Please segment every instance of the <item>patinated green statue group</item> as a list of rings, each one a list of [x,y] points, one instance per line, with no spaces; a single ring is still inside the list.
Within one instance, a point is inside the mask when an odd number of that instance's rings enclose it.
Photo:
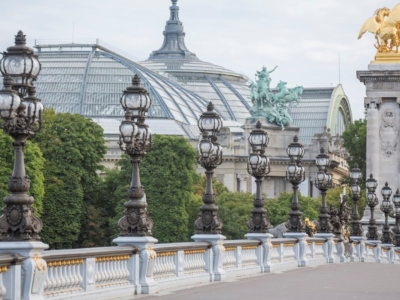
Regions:
[[[262,118],[267,118],[268,121],[282,127],[284,131],[284,127],[293,122],[288,112],[288,107],[290,102],[299,103],[303,90],[303,86],[297,86],[291,89],[286,88],[286,82],[280,81],[277,86],[274,94],[270,88],[270,84],[271,80],[270,75],[276,68],[276,67],[271,71],[267,71],[267,68],[264,66],[261,71],[257,71],[255,75],[256,77],[256,83],[252,83],[250,86],[251,90],[251,98],[253,105],[250,111],[253,119]]]

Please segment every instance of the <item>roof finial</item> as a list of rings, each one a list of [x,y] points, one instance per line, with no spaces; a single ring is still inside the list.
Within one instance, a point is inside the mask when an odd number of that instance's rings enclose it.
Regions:
[[[177,4],[178,0],[171,0],[173,6],[174,5],[175,6]]]

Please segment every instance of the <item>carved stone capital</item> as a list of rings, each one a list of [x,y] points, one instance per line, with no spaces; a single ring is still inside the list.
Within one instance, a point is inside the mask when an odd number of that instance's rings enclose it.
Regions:
[[[382,99],[379,97],[365,97],[364,100],[364,105],[366,109],[372,108],[377,109],[378,109],[382,102]]]
[[[243,181],[247,180],[248,176],[248,174],[237,174],[237,179],[240,179],[238,180]]]

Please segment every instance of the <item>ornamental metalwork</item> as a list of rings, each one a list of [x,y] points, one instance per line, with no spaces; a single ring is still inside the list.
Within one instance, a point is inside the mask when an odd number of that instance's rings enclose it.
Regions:
[[[35,95],[35,89],[32,84],[40,70],[40,64],[32,49],[25,46],[25,37],[20,30],[15,39],[16,46],[8,48],[1,61],[1,71],[4,77],[3,82],[3,90],[0,91],[0,116],[3,120],[1,127],[5,133],[12,137],[15,155],[14,162],[14,168],[8,183],[8,189],[11,194],[7,196],[3,200],[4,204],[3,213],[0,217],[0,241],[36,241],[40,240],[39,234],[43,226],[42,221],[35,214],[35,209],[33,208],[34,198],[28,194],[30,187],[30,180],[26,172],[24,158],[24,151],[27,138],[34,135],[41,129],[43,105],[40,100]]]
[[[392,192],[391,188],[389,187],[387,182],[386,182],[384,187],[382,188],[381,193],[383,197],[382,203],[380,207],[381,211],[384,213],[385,217],[385,222],[383,227],[381,240],[382,244],[393,244],[393,234],[390,230],[390,228],[388,220],[388,216],[393,214],[393,207],[391,202],[390,199]]]
[[[222,147],[217,142],[217,135],[222,126],[222,122],[219,115],[214,110],[214,105],[210,102],[207,107],[207,111],[202,114],[198,122],[202,137],[198,145],[197,152],[197,162],[205,169],[206,179],[206,188],[202,199],[204,204],[200,208],[199,218],[195,222],[196,234],[221,234],[222,226],[222,222],[218,216],[218,207],[214,205],[216,198],[213,188],[212,182],[213,172],[216,167],[222,163]]]
[[[352,169],[351,168],[350,175],[351,182],[350,187],[350,195],[352,199],[354,204],[353,208],[351,224],[351,228],[350,232],[351,236],[363,236],[363,232],[362,225],[360,221],[358,209],[358,201],[360,200],[361,196],[361,190],[359,186],[359,184],[362,178],[362,174],[360,169],[359,169],[357,164],[356,163]]]
[[[389,215],[394,218],[395,218],[396,222],[395,226],[392,230],[394,234],[394,243],[396,247],[400,247],[400,192],[398,188],[396,192],[392,199],[394,207],[394,209],[392,213]]]
[[[265,154],[265,150],[269,141],[267,132],[261,128],[261,122],[258,121],[254,130],[250,134],[248,140],[252,148],[252,152],[248,158],[247,169],[248,173],[252,175],[255,179],[256,187],[256,192],[253,204],[254,207],[251,212],[251,219],[246,223],[249,229],[249,233],[268,233],[268,230],[271,224],[266,215],[267,211],[264,207],[264,198],[261,190],[263,178],[268,175],[270,171],[270,165],[268,157]]]
[[[147,213],[147,204],[144,200],[145,192],[140,180],[140,171],[139,167],[142,158],[151,147],[151,132],[149,128],[145,123],[145,114],[152,103],[146,90],[140,86],[140,79],[136,74],[132,80],[132,85],[125,90],[121,99],[121,104],[125,111],[125,120],[121,122],[120,129],[120,139],[119,143],[120,149],[130,156],[132,167],[132,178],[128,192],[129,201],[124,203],[125,208],[123,217],[119,219],[118,224],[120,231],[120,236],[151,236],[151,230],[153,227],[153,222]]]
[[[374,212],[375,208],[379,203],[378,197],[376,196],[375,192],[378,185],[377,181],[373,177],[373,173],[372,175],[371,173],[369,178],[366,182],[367,192],[366,200],[367,204],[370,208],[371,214],[369,222],[368,231],[366,235],[367,239],[372,240],[379,240],[380,237],[378,233],[378,229],[374,215]]]
[[[297,86],[294,88],[290,89],[286,87],[287,82],[280,81],[276,88],[276,93],[273,93],[270,88],[270,84],[271,80],[270,75],[277,67],[270,71],[264,66],[261,71],[257,71],[255,75],[256,77],[256,83],[251,83],[250,87],[251,91],[251,100],[253,105],[250,111],[253,118],[265,118],[270,122],[282,127],[282,130],[293,121],[288,112],[289,105],[290,103],[299,104],[303,90],[303,86]]]
[[[320,148],[320,154],[316,158],[316,164],[318,165],[319,169],[314,179],[314,184],[320,192],[322,197],[322,201],[320,209],[320,213],[318,217],[320,219],[316,222],[317,232],[320,233],[330,233],[332,230],[332,226],[330,221],[331,217],[328,213],[328,210],[326,204],[326,193],[328,189],[332,188],[333,185],[332,180],[332,175],[327,172],[330,162],[328,155],[325,154],[324,148]]]
[[[304,154],[304,148],[302,144],[298,142],[298,138],[299,137],[295,136],[292,143],[288,146],[287,151],[290,161],[286,173],[286,180],[292,184],[293,192],[293,196],[291,204],[291,210],[289,213],[289,219],[286,223],[287,232],[304,232],[305,228],[305,225],[302,219],[302,213],[300,210],[300,205],[298,199],[298,192],[299,184],[305,180],[305,172],[304,168],[301,164],[301,160]]]

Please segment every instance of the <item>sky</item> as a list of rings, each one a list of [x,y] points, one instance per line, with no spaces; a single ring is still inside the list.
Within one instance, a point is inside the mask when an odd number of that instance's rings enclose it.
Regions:
[[[186,46],[202,60],[230,69],[254,79],[254,73],[264,65],[269,69],[279,66],[271,75],[272,81],[271,86],[275,86],[280,80],[286,81],[289,86],[302,85],[307,87],[316,86],[336,86],[340,81],[350,101],[354,119],[363,118],[365,87],[356,77],[356,70],[366,70],[376,51],[373,45],[375,41],[374,36],[368,32],[358,41],[357,37],[361,27],[367,18],[371,17],[376,9],[384,7],[392,8],[399,2],[392,0],[247,0],[179,0],[180,14],[186,33]],[[32,47],[37,39],[73,39],[98,38],[142,60],[146,60],[151,52],[160,48],[163,40],[162,32],[169,15],[170,0],[66,0],[62,1],[46,0],[20,0],[16,1],[0,0],[0,51],[5,51],[7,47],[13,45],[14,35],[21,29],[27,36],[27,44]]]

